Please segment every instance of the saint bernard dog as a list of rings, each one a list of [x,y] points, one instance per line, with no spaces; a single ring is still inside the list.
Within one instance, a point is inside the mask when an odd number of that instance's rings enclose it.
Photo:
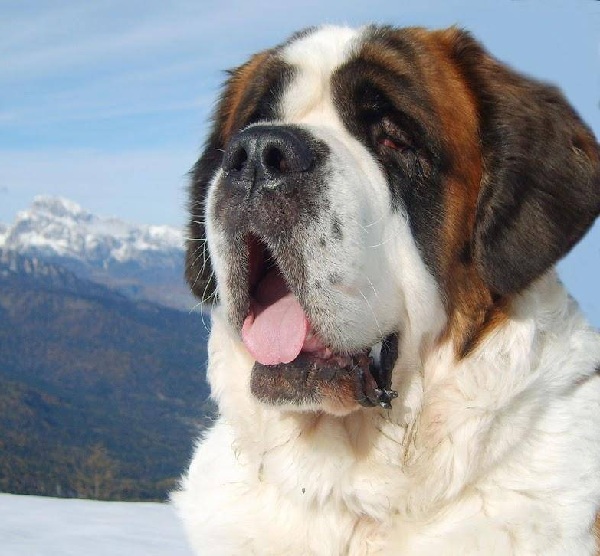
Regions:
[[[207,374],[220,416],[199,442],[189,469],[172,498],[198,555],[356,556],[361,555],[593,555],[599,546],[594,524],[600,505],[600,337],[562,286],[553,267],[589,229],[600,212],[600,148],[593,134],[556,88],[517,73],[491,56],[468,32],[455,28],[440,31],[372,26],[359,29],[324,27],[304,30],[277,47],[259,53],[229,74],[203,154],[193,169],[186,278],[199,299],[214,299]]]

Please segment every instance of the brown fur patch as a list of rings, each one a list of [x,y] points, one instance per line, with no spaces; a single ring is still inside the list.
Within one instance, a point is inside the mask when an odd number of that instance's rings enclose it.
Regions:
[[[574,148],[582,152],[593,164],[598,164],[600,160],[600,153],[595,139],[583,130],[579,130],[573,134],[572,143]]]
[[[427,104],[420,102],[419,94],[423,89],[420,80],[422,76],[418,74],[418,66],[411,60],[407,60],[390,49],[383,48],[380,44],[367,42],[361,47],[360,58],[367,62],[367,66],[360,69],[367,72],[369,64],[376,68],[385,68],[386,79],[379,79],[376,72],[370,77],[386,95],[393,99],[398,106],[410,104],[410,112],[420,123],[424,125],[431,120]],[[406,40],[406,34],[412,31],[419,32],[415,29],[406,29],[402,31],[401,39],[409,44]],[[402,99],[407,92],[411,93],[408,99]],[[402,83],[403,78],[406,82]],[[420,42],[419,38],[416,43]]]
[[[254,55],[244,64],[230,72],[230,76],[225,85],[223,94],[215,116],[214,137],[222,146],[226,145],[233,134],[253,121],[253,116],[257,116],[256,111],[263,104],[262,108],[270,113],[260,114],[263,118],[274,118],[273,112],[278,101],[277,94],[281,89],[288,73],[292,70],[277,54],[277,50],[265,50]]]
[[[248,118],[253,108],[247,105],[242,107],[242,101],[247,94],[251,83],[256,79],[257,75],[271,55],[271,51],[263,51],[252,56],[249,61],[235,70],[229,81],[219,116],[220,124],[220,134],[223,145],[227,142],[235,127],[236,120],[243,120]]]
[[[494,296],[481,277],[470,254],[479,197],[484,177],[484,159],[480,137],[480,122],[478,102],[472,89],[454,58],[455,43],[460,37],[460,31],[454,29],[433,32],[420,28],[406,28],[398,30],[387,29],[382,33],[375,33],[361,48],[358,62],[352,61],[354,75],[360,71],[361,77],[369,80],[391,100],[395,107],[408,114],[418,122],[425,134],[435,138],[444,156],[444,163],[439,163],[441,170],[441,214],[421,221],[423,226],[437,227],[423,254],[439,281],[449,319],[441,341],[452,341],[458,357],[464,357],[491,331],[502,324],[506,317],[506,302]],[[414,201],[421,204],[436,201],[424,196]],[[427,160],[425,156],[421,159],[424,174],[428,173]]]
[[[507,318],[505,301],[495,298],[480,276],[471,257],[470,246],[474,228],[478,200],[484,172],[483,159],[479,137],[479,122],[476,98],[452,59],[451,53],[457,30],[451,29],[438,32],[414,31],[426,47],[429,55],[434,61],[423,70],[427,86],[444,130],[443,142],[450,157],[450,166],[445,184],[445,209],[441,237],[442,241],[440,267],[449,319],[443,338],[453,340],[458,357],[465,357],[488,334],[503,323]]]

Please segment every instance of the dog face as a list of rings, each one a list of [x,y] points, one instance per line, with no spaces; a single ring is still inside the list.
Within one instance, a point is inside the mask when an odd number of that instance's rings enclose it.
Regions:
[[[194,293],[205,301],[216,292],[225,309],[233,334],[239,334],[255,362],[250,385],[253,394],[263,402],[287,407],[343,413],[361,406],[390,405],[390,373],[397,356],[398,336],[408,337],[417,348],[425,339],[453,343],[457,358],[464,357],[509,314],[511,299],[549,268],[579,240],[600,212],[599,148],[594,137],[556,89],[521,76],[491,58],[469,34],[459,30],[434,31],[369,27],[358,30],[328,27],[303,31],[276,48],[258,54],[230,75],[214,118],[214,127],[193,173],[187,277]]]

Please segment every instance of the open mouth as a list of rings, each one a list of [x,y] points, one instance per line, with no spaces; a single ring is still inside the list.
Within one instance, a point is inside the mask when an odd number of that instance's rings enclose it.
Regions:
[[[352,353],[343,353],[333,350],[313,327],[304,309],[288,285],[280,267],[267,246],[255,235],[247,235],[248,258],[248,284],[250,297],[249,308],[242,327],[242,340],[256,361],[253,369],[251,384],[252,393],[260,400],[273,405],[292,404],[298,405],[318,404],[327,399],[333,399],[345,404],[356,403],[366,407],[380,406],[388,409],[397,393],[390,389],[391,371],[397,357],[397,334],[391,334],[376,344]]]

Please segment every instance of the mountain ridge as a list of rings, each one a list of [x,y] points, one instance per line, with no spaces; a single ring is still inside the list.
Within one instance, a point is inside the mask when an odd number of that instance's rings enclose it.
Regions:
[[[183,279],[184,251],[183,233],[172,226],[131,224],[117,218],[96,216],[76,203],[65,198],[46,196],[36,196],[29,209],[20,211],[12,224],[0,225],[0,248],[43,259],[69,269],[78,276],[117,290],[130,298],[138,300],[144,299],[182,310],[190,310],[196,303]]]
[[[122,261],[141,258],[144,253],[155,251],[183,251],[183,237],[181,232],[175,228],[167,225],[135,225],[114,217],[100,217],[84,209],[76,203],[65,198],[39,195],[33,198],[31,208],[18,212],[13,225],[7,225],[4,234],[4,247],[10,249],[23,252],[30,252],[37,249],[40,253],[49,252],[56,256],[68,256],[91,260],[95,258],[102,260],[112,259]]]

